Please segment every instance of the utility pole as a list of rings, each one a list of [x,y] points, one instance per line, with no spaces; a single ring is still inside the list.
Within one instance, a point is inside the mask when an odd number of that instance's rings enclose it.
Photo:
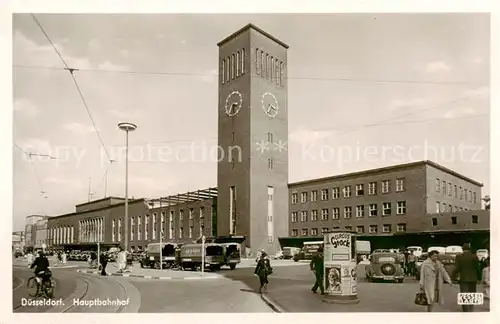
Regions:
[[[107,189],[108,175],[109,165],[105,172],[105,181],[104,194],[104,198],[106,198],[107,194]],[[110,165],[111,164],[115,162],[115,160],[109,160]]]
[[[91,191],[91,178],[89,177],[88,193],[88,202],[90,202],[92,200],[93,194]]]

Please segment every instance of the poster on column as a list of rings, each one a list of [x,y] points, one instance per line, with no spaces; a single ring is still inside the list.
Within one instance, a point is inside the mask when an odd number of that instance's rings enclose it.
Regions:
[[[325,267],[325,275],[326,279],[325,288],[327,293],[330,294],[342,294],[342,285],[341,266],[339,265],[331,265],[333,266],[329,266]]]

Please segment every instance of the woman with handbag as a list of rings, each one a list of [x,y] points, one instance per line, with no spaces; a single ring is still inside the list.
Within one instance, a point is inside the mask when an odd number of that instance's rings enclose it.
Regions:
[[[267,256],[266,252],[262,251],[256,267],[254,273],[256,275],[259,277],[260,283],[259,293],[266,292],[267,292],[268,276],[268,275],[272,274],[273,270],[270,264],[270,260]]]
[[[420,271],[420,294],[422,300],[425,297],[426,302],[424,304],[421,299],[419,305],[427,305],[427,312],[432,312],[436,304],[444,304],[443,293],[443,283],[445,282],[451,284],[451,279],[441,262],[438,261],[438,256],[439,252],[435,250],[429,252],[428,258],[422,263]],[[417,297],[415,301],[417,303]]]

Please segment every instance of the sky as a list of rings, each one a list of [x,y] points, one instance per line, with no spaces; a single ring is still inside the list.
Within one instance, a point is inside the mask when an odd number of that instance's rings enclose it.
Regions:
[[[130,134],[129,195],[135,197],[157,197],[216,186],[217,163],[212,154],[217,143],[218,83],[218,42],[238,29],[251,22],[289,45],[288,55],[289,181],[292,182],[426,159],[432,160],[483,183],[483,195],[490,192],[489,102],[490,46],[489,16],[485,14],[435,14],[199,15],[37,14],[37,19],[70,68],[75,68],[74,77],[90,112],[91,120],[73,79],[33,18],[26,14],[14,14],[13,19],[13,52],[14,230],[22,229],[26,216],[34,214],[58,215],[73,212],[76,204],[89,201],[89,186],[94,200],[108,196],[124,196],[125,165],[123,152],[125,133],[116,128],[119,122],[134,122],[139,128]]]

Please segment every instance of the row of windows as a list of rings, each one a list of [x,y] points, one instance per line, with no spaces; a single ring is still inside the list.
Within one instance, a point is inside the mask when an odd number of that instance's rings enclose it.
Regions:
[[[436,192],[441,193],[450,197],[458,198],[467,202],[472,203],[477,203],[477,198],[476,193],[461,186],[458,187],[456,184],[448,183],[444,180],[440,180],[439,178],[436,178],[435,186]]]
[[[477,224],[478,222],[478,216],[476,215],[471,215],[471,223],[473,224]],[[458,224],[457,217],[455,216],[451,216],[451,221],[452,225],[456,225]],[[433,226],[437,226],[438,224],[438,218],[434,217],[436,218],[432,218],[432,224]]]
[[[227,83],[245,74],[246,70],[246,66],[245,49],[243,48],[225,58],[222,58],[221,64],[222,72],[222,77],[221,79],[223,84]]]
[[[85,243],[104,242],[104,218],[95,218],[97,219],[83,220],[79,222],[79,243]]]
[[[284,86],[284,73],[285,67],[283,62],[277,58],[265,52],[261,49],[257,48],[255,53],[256,57],[256,75],[260,76],[275,83],[279,86]]]
[[[72,226],[58,226],[56,227],[48,228],[47,236],[47,240],[53,244],[66,244],[73,243],[74,237],[74,227]]]
[[[405,215],[407,210],[406,201],[398,201],[396,204],[396,215]],[[389,202],[383,202],[382,205],[382,216],[390,216],[392,213],[392,207],[393,203]],[[378,216],[378,204],[368,204],[368,217],[374,217]],[[361,218],[365,216],[365,205],[359,205],[355,207],[356,215],[355,213],[356,218]],[[348,219],[352,218],[353,209],[352,206],[344,206],[343,211],[343,218]],[[325,221],[330,219],[330,208],[322,208],[321,211],[321,220]],[[338,207],[334,207],[332,210],[332,220],[340,219],[340,215],[341,209]],[[308,222],[308,211],[301,211],[300,214],[301,218],[300,219],[301,222]],[[318,210],[311,210],[311,221],[318,221]],[[298,222],[298,212],[292,212],[291,222],[294,223]]]
[[[309,228],[303,228],[300,230],[300,236],[319,236],[318,228],[311,228],[309,233]],[[382,224],[381,229],[382,233],[392,233],[392,224]],[[379,225],[369,225],[367,229],[368,229],[368,233],[373,234],[378,233]],[[406,232],[406,223],[400,223],[396,225],[396,232]],[[361,234],[365,233],[365,225],[360,225],[355,227],[356,233]],[[292,229],[292,236],[297,237],[299,234],[299,229]],[[331,230],[327,227],[321,228],[321,235]],[[353,226],[345,226],[344,229],[349,231],[353,230]],[[337,226],[338,227],[333,227],[333,230],[337,230],[341,228]]]
[[[309,194],[308,192],[300,192],[300,203],[306,203],[309,199],[312,203],[318,200],[318,190],[314,190],[310,192],[310,199],[308,198]],[[391,180],[382,180],[380,183],[380,191],[383,195],[391,192]],[[405,191],[405,178],[396,179],[395,186],[396,184],[395,192],[401,192]],[[378,191],[378,182],[370,182],[368,185],[368,195],[376,195]],[[365,196],[365,184],[358,184],[354,187],[356,196]],[[343,198],[350,198],[353,194],[352,190],[352,186],[349,185],[342,188],[342,194]],[[341,196],[341,187],[334,187],[331,191],[331,199],[339,199]],[[329,199],[329,189],[321,189],[321,200],[325,201]],[[299,196],[297,192],[293,192],[292,195],[292,204],[297,204]]]
[[[450,205],[452,204],[443,203],[445,202],[441,203],[438,200],[436,203],[436,213],[453,212],[466,211],[470,210],[467,208],[455,206]]]

